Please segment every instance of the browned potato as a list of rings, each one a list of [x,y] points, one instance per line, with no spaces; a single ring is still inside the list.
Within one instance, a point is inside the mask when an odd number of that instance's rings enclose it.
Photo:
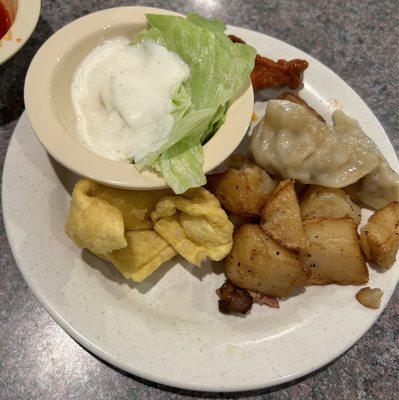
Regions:
[[[240,166],[236,165],[235,168],[231,168],[222,173],[207,176],[207,189],[216,196],[224,208],[228,213],[249,216],[253,216],[260,215],[261,210],[275,188],[276,184],[272,178],[261,168],[248,159],[245,159]]]
[[[272,238],[285,247],[294,250],[303,250],[309,247],[309,242],[302,224],[301,216],[293,181],[289,179],[280,182],[277,188],[267,202],[262,211],[262,217],[261,228]]]
[[[374,309],[378,309],[380,307],[381,299],[383,295],[383,292],[378,288],[371,289],[370,287],[366,287],[359,290],[356,296],[357,299],[363,306]]]
[[[257,225],[245,224],[235,233],[233,240],[233,247],[230,253],[225,259],[226,277],[239,287],[258,292],[267,295],[283,297],[289,295],[294,288],[300,287],[305,285],[310,275],[310,269],[299,261],[297,255],[293,252],[284,248],[265,234],[261,228]]]
[[[229,217],[230,222],[234,225],[234,230],[236,230],[245,224],[258,224],[260,219],[259,217],[249,216],[245,216],[233,214],[229,215]]]
[[[363,284],[368,282],[368,269],[361,251],[355,224],[352,218],[348,217],[323,219],[321,218],[304,221],[304,227],[311,244],[309,249],[300,253],[300,258],[306,265],[310,267],[312,273],[308,284],[322,285],[335,283],[344,285],[351,284]]]
[[[300,204],[301,215],[303,220],[315,218],[338,218],[347,216],[352,217],[357,226],[360,223],[361,215],[361,210],[359,206],[352,201],[348,194],[345,193],[342,189],[328,188],[315,185],[311,185],[306,191],[301,199]]]
[[[391,267],[395,261],[399,245],[399,202],[392,202],[375,212],[369,219],[366,225],[362,228],[360,236],[360,242],[362,250],[367,260],[372,262],[385,269],[387,269]]]

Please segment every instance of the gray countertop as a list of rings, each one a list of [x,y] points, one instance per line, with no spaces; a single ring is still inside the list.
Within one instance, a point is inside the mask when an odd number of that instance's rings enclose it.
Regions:
[[[175,399],[196,397],[209,398],[332,399],[398,399],[398,289],[378,321],[360,341],[342,356],[322,369],[292,383],[251,393],[225,394],[196,393],[170,388],[145,381],[113,368],[87,352],[64,332],[51,318],[33,295],[20,274],[8,245],[2,218],[0,218],[0,399]],[[140,4],[176,10],[183,13],[195,11],[209,17],[218,16],[228,23],[262,32],[283,40],[311,54],[332,69],[354,88],[371,108],[398,149],[398,12],[398,1],[351,1],[329,0],[285,1],[267,0],[161,0],[140,2]],[[107,0],[43,0],[41,17],[34,34],[18,55],[0,67],[0,165],[2,169],[9,140],[18,119],[23,110],[23,81],[30,61],[39,47],[52,33],[76,18],[96,10],[123,5],[134,5],[137,1]]]

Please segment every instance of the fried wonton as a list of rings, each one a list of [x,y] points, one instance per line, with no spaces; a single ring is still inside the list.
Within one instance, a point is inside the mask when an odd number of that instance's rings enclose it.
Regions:
[[[151,274],[165,262],[174,257],[176,253],[172,247],[158,234],[152,230],[145,230],[141,231],[134,231],[126,232],[127,247],[112,252],[105,257],[113,263],[116,268],[120,271],[125,278],[130,278],[137,282],[141,282]]]
[[[98,256],[112,262],[119,271],[126,277],[138,282],[142,281],[153,272],[164,262],[172,258],[176,253],[163,238],[152,229],[152,222],[149,215],[154,210],[156,202],[162,197],[172,192],[168,190],[150,191],[133,191],[111,188],[83,179],[78,182],[74,188],[68,220],[65,228],[67,233],[78,246],[87,249]]]
[[[73,191],[70,209],[67,222],[65,228],[66,232],[75,243],[80,247],[85,248],[96,254],[106,254],[118,249],[126,247],[127,243],[124,235],[125,229],[122,213],[118,209],[102,199],[97,198],[90,195],[96,184],[88,180],[80,180],[76,185]]]
[[[155,208],[156,203],[164,196],[172,194],[171,190],[168,189],[158,190],[136,191],[114,188],[98,184],[94,184],[90,195],[104,200],[119,210],[122,214],[126,230],[130,231],[135,230],[144,230],[152,228],[152,222],[150,216],[150,214]]]
[[[193,188],[181,195],[168,196],[163,198],[157,203],[156,208],[151,214],[151,218],[154,223],[154,228],[174,249],[179,254],[193,264],[199,266],[208,257],[213,260],[217,261],[222,259],[230,252],[232,245],[233,224],[229,221],[227,216],[216,197],[203,188]]]

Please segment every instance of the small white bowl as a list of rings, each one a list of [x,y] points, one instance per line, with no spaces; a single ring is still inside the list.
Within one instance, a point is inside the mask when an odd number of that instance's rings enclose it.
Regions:
[[[41,4],[41,0],[0,0],[5,6],[10,16],[12,24],[9,30],[4,37],[0,39],[0,65],[6,61],[19,51],[30,37],[36,26],[40,15]]]
[[[75,116],[71,102],[70,90],[72,77],[81,60],[94,48],[106,39],[118,35],[122,35],[132,38],[147,27],[145,14],[150,13],[180,15],[170,11],[145,7],[120,7],[97,12],[78,19],[64,27],[47,40],[37,53],[30,66],[26,78],[24,95],[26,108],[30,122],[39,140],[49,153],[61,164],[77,174],[107,185],[129,189],[153,189],[166,187],[164,179],[156,173],[149,170],[139,172],[133,164],[106,159],[92,152],[80,144],[75,134]],[[231,154],[243,138],[250,123],[254,104],[253,91],[249,82],[248,85],[231,104],[228,110],[224,124],[204,147],[204,173],[212,170]]]

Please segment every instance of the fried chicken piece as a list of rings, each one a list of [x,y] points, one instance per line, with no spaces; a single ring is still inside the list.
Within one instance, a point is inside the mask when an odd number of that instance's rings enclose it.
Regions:
[[[245,44],[245,42],[240,38],[234,35],[228,35],[229,39],[233,42],[236,43]]]
[[[217,292],[220,298],[218,302],[219,306],[219,312],[226,314],[245,314],[251,309],[253,302],[251,295],[247,291],[236,286],[230,281],[227,279]]]
[[[298,88],[301,82],[301,74],[309,65],[307,61],[305,60],[296,59],[288,61],[280,59],[277,62],[259,55],[256,56],[254,69],[251,73],[251,79],[254,91],[272,87],[278,87],[287,86],[291,89],[295,89]],[[243,40],[233,35],[229,35],[229,37],[233,42],[246,44]]]
[[[292,102],[300,105],[307,109],[308,111],[318,119],[323,122],[325,122],[325,121],[321,115],[314,109],[310,106],[309,106],[307,102],[300,97],[294,93],[288,92],[284,92],[276,99],[281,100],[291,101]]]

